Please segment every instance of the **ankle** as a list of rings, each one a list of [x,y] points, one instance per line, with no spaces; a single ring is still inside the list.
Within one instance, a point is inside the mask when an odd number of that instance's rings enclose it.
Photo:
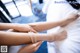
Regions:
[[[50,34],[48,34],[47,39],[48,42],[54,42],[55,40],[55,38],[56,34],[54,33],[55,34],[52,33]]]
[[[32,35],[35,33],[29,32],[31,41],[32,43],[36,43],[37,42],[36,37],[36,35]]]

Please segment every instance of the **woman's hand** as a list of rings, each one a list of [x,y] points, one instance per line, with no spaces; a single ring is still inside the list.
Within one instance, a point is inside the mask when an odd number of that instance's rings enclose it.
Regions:
[[[36,32],[32,27],[27,24],[17,24],[14,29],[15,31],[22,32],[31,32],[29,31],[33,32]]]
[[[43,42],[36,42],[38,43],[30,44],[21,48],[18,52],[19,53],[32,53],[36,52],[42,43]]]

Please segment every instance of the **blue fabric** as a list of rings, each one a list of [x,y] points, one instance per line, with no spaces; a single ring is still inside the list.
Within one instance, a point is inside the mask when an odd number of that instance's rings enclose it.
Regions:
[[[45,42],[47,41],[43,42],[39,48],[35,53],[48,53],[47,46],[47,42]]]

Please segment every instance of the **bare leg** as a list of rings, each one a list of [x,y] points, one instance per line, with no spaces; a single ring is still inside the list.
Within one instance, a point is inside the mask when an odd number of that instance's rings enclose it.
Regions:
[[[19,53],[33,53],[38,50],[38,49],[42,43],[42,41],[32,44],[26,44],[28,45],[24,44],[27,46],[24,46],[21,48],[20,49],[18,52]],[[16,32],[15,30],[11,29],[10,29],[7,31]]]
[[[27,45],[27,46],[23,47],[18,51],[18,53],[34,53],[39,47],[40,46],[41,42],[40,42],[30,45],[30,47]],[[50,34],[51,35],[45,38],[45,40],[49,41],[49,42],[58,41],[62,40],[66,38],[66,32],[62,30],[62,31],[59,31],[58,34],[56,34],[56,36],[53,36],[53,34]],[[38,39],[40,40],[43,39],[44,40],[41,36],[41,39],[40,39],[40,37],[38,37],[36,38],[37,41]],[[38,44],[38,45],[35,45]],[[47,38],[47,39],[46,39]]]
[[[51,42],[58,41],[60,41],[66,38],[67,36],[67,32],[65,30],[61,30],[56,33],[48,34],[50,36],[46,36],[38,37],[40,36],[35,36],[36,38],[34,39],[38,40]],[[53,36],[53,34],[54,34],[54,35]]]
[[[0,31],[0,45],[13,45],[26,44],[33,43],[41,41],[55,41],[64,39],[66,36],[66,32],[64,31],[56,33],[49,34],[45,34],[31,33],[26,33],[12,32],[8,32]],[[63,39],[62,37],[63,35]],[[48,35],[49,35],[49,36],[48,37]],[[60,37],[61,37],[61,38],[60,39]]]
[[[39,37],[40,36],[36,37],[35,35],[36,39],[34,40],[38,41],[36,40],[41,40],[42,39],[43,40],[51,42],[55,41],[59,41],[64,39],[68,36],[66,36],[66,31],[63,29],[62,29],[56,33],[48,34],[50,35],[44,38],[46,39],[42,38],[45,36]],[[30,44],[21,48],[18,52],[19,53],[32,53],[36,51],[40,46],[42,42],[37,42],[38,43]],[[14,31],[12,29],[8,31]],[[55,34],[54,36],[52,35]],[[34,33],[33,32],[33,34],[34,34]],[[34,37],[33,36],[33,38],[34,38]],[[40,38],[41,38],[41,39],[40,39]]]
[[[71,14],[71,15],[66,18],[68,19],[64,19],[60,21],[56,22],[45,22],[35,23],[31,23],[28,25],[32,26],[33,29],[37,31],[41,31],[46,30],[53,28],[57,26],[59,26],[63,27],[67,25],[78,18],[80,16],[76,14]]]
[[[0,30],[7,29],[14,29],[18,31],[24,32],[29,31],[29,29],[30,27],[34,29],[35,31],[39,32],[40,31],[47,30],[53,28],[57,26],[59,26],[63,27],[67,25],[78,18],[80,16],[76,14],[72,14],[66,19],[64,19],[60,21],[52,22],[44,22],[36,23],[24,24],[20,24],[8,23],[0,23]],[[30,26],[29,27],[29,25],[30,25]]]

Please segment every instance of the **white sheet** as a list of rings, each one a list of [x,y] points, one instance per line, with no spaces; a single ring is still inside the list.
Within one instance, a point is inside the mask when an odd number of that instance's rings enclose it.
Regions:
[[[63,40],[65,41],[61,44],[60,48],[60,52],[58,53],[80,53],[80,19],[77,19],[77,20],[70,24],[66,27],[65,28],[68,32],[68,36],[66,40]],[[48,22],[53,21],[57,21],[63,19],[61,18],[66,18],[71,12],[76,11],[76,10],[71,7],[65,0],[51,0],[52,2],[51,1],[50,5],[48,9],[47,16],[47,20]],[[48,43],[48,53],[56,53],[55,49],[57,48],[53,48],[56,46],[55,45],[54,43]],[[57,27],[54,29],[48,30],[48,33],[56,32],[59,27]]]

